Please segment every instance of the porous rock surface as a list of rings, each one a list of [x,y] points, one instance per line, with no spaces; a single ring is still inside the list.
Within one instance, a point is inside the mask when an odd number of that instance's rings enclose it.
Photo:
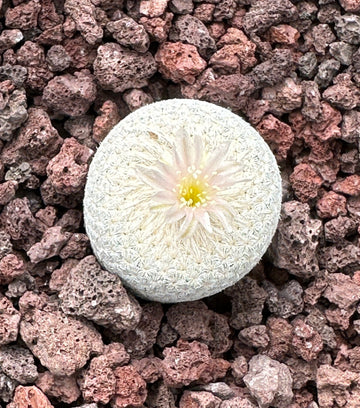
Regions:
[[[271,406],[276,406],[280,408],[286,408],[291,401],[293,396],[292,389],[292,378],[289,370],[287,366],[266,356],[261,355],[257,355],[250,360],[249,367],[249,371],[244,378],[245,383],[249,389],[252,396],[254,396],[261,408],[267,408]],[[269,378],[271,378],[271,382],[267,384]]]
[[[46,297],[46,295],[40,296],[32,292],[27,292],[21,297],[20,304],[20,309],[23,316],[20,326],[20,333],[21,337],[27,346],[32,352],[49,371],[55,375],[70,375],[85,365],[91,354],[101,353],[103,346],[100,334],[96,330],[89,322],[67,316],[59,310],[58,305]]]
[[[97,262],[94,256],[89,256],[84,258],[71,270],[59,294],[61,301],[61,308],[65,313],[76,316],[85,318],[110,329],[116,332],[133,329],[138,325],[141,315],[141,309],[136,300],[128,295],[121,282],[119,277],[104,270],[101,267]]]
[[[360,186],[359,181],[360,97],[360,3],[356,0],[160,0],[16,0],[1,1],[0,66],[0,406],[10,408],[97,408],[104,406],[127,408],[216,408],[356,408],[360,407],[359,346],[360,322]],[[275,155],[283,178],[283,209],[276,236],[268,253],[251,274],[221,294],[199,301],[164,306],[135,300],[116,277],[105,272],[95,260],[83,226],[81,205],[88,167],[94,152],[112,127],[127,114],[151,102],[175,97],[207,100],[231,109],[255,126]]]

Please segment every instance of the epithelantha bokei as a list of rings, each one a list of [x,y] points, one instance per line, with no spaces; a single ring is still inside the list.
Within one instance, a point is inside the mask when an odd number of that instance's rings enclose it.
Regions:
[[[276,160],[266,143],[252,127],[237,115],[224,108],[202,101],[173,99],[150,104],[130,114],[113,128],[99,147],[90,166],[84,197],[84,216],[86,229],[96,256],[105,269],[120,276],[124,284],[140,297],[165,303],[196,300],[216,293],[235,283],[250,271],[259,261],[270,243],[278,222],[281,203],[281,180]]]

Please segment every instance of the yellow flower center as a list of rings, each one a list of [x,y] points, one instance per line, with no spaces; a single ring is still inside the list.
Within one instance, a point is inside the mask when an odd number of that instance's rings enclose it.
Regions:
[[[199,178],[197,173],[195,172],[182,178],[178,187],[178,197],[183,207],[184,206],[195,207],[199,207],[200,205],[205,206],[209,198],[208,193],[209,185],[203,180]]]

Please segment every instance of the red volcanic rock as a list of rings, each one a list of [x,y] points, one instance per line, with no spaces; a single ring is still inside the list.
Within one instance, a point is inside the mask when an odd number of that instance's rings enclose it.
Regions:
[[[341,171],[345,173],[352,174],[360,173],[360,162],[358,158],[359,153],[357,149],[352,149],[342,154],[340,158],[341,164]]]
[[[32,383],[37,379],[38,375],[37,368],[34,362],[33,356],[29,350],[25,348],[14,345],[15,346],[5,346],[0,349],[0,363],[1,371],[10,378],[22,384]]]
[[[63,46],[59,45],[53,45],[48,51],[46,57],[46,61],[48,65],[50,70],[53,72],[60,72],[64,70],[69,67],[71,62],[71,58],[68,54]]]
[[[222,402],[221,407],[222,408],[256,408],[256,404],[255,406],[248,398],[236,397]]]
[[[82,233],[74,233],[60,251],[59,254],[62,259],[66,259],[71,258],[81,259],[85,257],[89,253],[90,249],[90,241],[87,235]]]
[[[45,395],[40,389],[35,386],[29,386],[25,387],[20,385],[16,388],[14,396],[11,403],[7,405],[7,408],[20,408],[24,407],[31,408],[54,408],[53,406]]]
[[[62,288],[66,282],[67,279],[70,272],[79,262],[79,260],[73,259],[68,259],[64,261],[59,269],[56,269],[52,272],[51,277],[49,283],[49,287],[51,291],[59,292]]]
[[[119,110],[116,104],[110,100],[106,100],[103,104],[100,109],[100,114],[96,118],[93,125],[93,133],[92,138],[98,143],[100,143],[114,126],[120,121],[120,115]]]
[[[292,389],[292,378],[289,370],[287,366],[264,355],[257,355],[252,358],[249,363],[249,371],[244,378],[244,381],[251,394],[257,401],[261,407],[266,408],[270,406],[275,406],[279,408],[287,408],[292,400],[293,396]],[[271,377],[272,381],[267,380]]]
[[[132,88],[140,88],[148,85],[148,80],[156,71],[156,64],[153,57],[149,52],[143,53],[139,53],[135,51],[127,49],[116,43],[107,43],[98,47],[97,52],[97,56],[93,64],[94,70],[94,74],[101,86],[105,89],[111,90],[114,92],[120,92]]]
[[[355,392],[357,387],[352,386],[358,382],[359,374],[351,371],[343,371],[329,365],[320,365],[317,371],[317,376],[316,378],[318,394],[319,406],[326,408],[330,408],[334,406],[334,404],[341,406],[347,405],[347,401],[351,401],[352,393]],[[351,405],[350,406],[355,408],[355,406]]]
[[[5,23],[6,27],[11,28],[16,28],[22,30],[28,30],[36,28],[37,24],[37,20],[41,7],[39,0],[32,0],[28,2],[20,4],[13,8],[7,8],[5,15]]]
[[[27,251],[27,255],[28,255],[32,263],[38,263],[46,259],[50,258],[54,256],[59,255],[61,248],[66,244],[72,234],[68,232],[63,232],[61,226],[56,226],[47,229],[44,234],[40,242],[35,244]]]
[[[245,376],[248,371],[248,365],[245,357],[243,356],[237,356],[232,363],[231,368],[231,373],[234,378],[236,384],[239,385],[243,385],[243,380],[244,374]]]
[[[18,334],[20,319],[20,314],[13,306],[10,300],[6,297],[0,294],[0,346],[2,346],[10,343],[16,341]]]
[[[78,399],[81,394],[77,384],[75,376],[63,376],[65,377],[54,376],[50,371],[46,371],[39,374],[38,378],[35,384],[39,388],[49,397],[57,398],[56,399],[67,404],[70,404]]]
[[[237,3],[236,0],[221,0],[223,1],[216,2],[216,4],[214,12],[214,19],[215,21],[219,21],[231,19],[234,15],[235,11],[237,7]]]
[[[272,42],[289,45],[295,45],[300,36],[300,35],[299,31],[295,28],[289,25],[285,24],[280,24],[282,25],[272,26],[270,29],[268,33],[269,41]]]
[[[238,337],[243,343],[250,346],[250,347],[254,347],[259,348],[259,347],[264,348],[268,345],[269,341],[269,337],[267,333],[267,329],[265,325],[255,325],[247,328],[242,329],[239,333]]]
[[[85,41],[82,36],[76,36],[72,38],[65,39],[63,45],[67,54],[71,57],[71,62],[70,66],[79,70],[86,68],[91,68],[94,61],[96,57],[96,48],[92,46]]]
[[[150,43],[149,37],[143,25],[137,23],[136,21],[129,17],[124,15],[120,19],[113,21],[107,22],[106,28],[111,32],[114,39],[121,45],[132,48],[136,51],[141,52],[145,52],[148,50]]]
[[[225,292],[231,298],[232,310],[230,321],[231,326],[236,329],[241,329],[253,325],[260,324],[262,319],[262,312],[267,295],[266,291],[263,288],[259,287],[256,281],[246,277],[231,287],[226,289]]]
[[[182,396],[179,402],[179,408],[187,408],[191,407],[198,408],[219,408],[221,403],[221,399],[217,397],[210,392],[202,391],[185,391]]]
[[[290,357],[285,360],[285,363],[288,367],[290,371],[293,381],[293,389],[296,390],[303,389],[301,388],[305,387],[308,381],[315,381],[316,377],[316,362],[307,362],[300,358],[296,358]]]
[[[213,103],[222,104],[235,110],[244,110],[248,109],[249,97],[255,90],[253,81],[249,76],[240,74],[223,75],[217,76],[211,68],[207,68],[198,78],[193,85],[185,84],[181,84],[181,91],[183,96],[190,98],[203,99]]]
[[[336,192],[354,196],[360,195],[360,175],[355,174],[342,179],[337,181],[332,185],[332,189]]]
[[[168,35],[173,17],[173,13],[168,12],[164,14],[163,18],[157,17],[153,18],[143,17],[140,18],[140,22],[145,28],[151,38],[160,43],[166,42]]]
[[[357,227],[356,221],[349,217],[344,217],[340,216],[336,218],[329,221],[324,224],[324,229],[325,237],[326,241],[334,242],[338,242],[342,240],[349,235],[353,234],[356,231]]]
[[[23,198],[17,198],[13,200],[5,206],[0,216],[0,220],[3,225],[6,232],[10,235],[13,244],[15,248],[27,250],[34,244],[40,240],[43,233],[46,228],[42,223],[33,216],[30,207],[30,201],[25,197]]]
[[[173,345],[178,338],[178,334],[175,329],[174,329],[167,323],[163,323],[160,328],[159,332],[157,336],[156,344],[162,348],[166,347],[167,346]]]
[[[164,77],[177,83],[183,81],[192,84],[195,82],[195,78],[206,68],[206,63],[199,55],[195,46],[188,44],[184,44],[180,42],[174,43],[165,43],[161,44],[155,56],[155,59],[158,64],[159,71]]]
[[[80,116],[85,114],[96,97],[96,86],[94,82],[93,77],[86,69],[82,71],[77,71],[74,75],[68,74],[57,76],[49,82],[44,89],[42,99],[42,101],[48,108],[53,110],[57,113],[72,116]]]
[[[147,357],[137,360],[133,360],[131,363],[135,368],[144,380],[148,383],[153,383],[157,381],[161,376],[161,360],[156,357],[150,357],[148,358]]]
[[[162,363],[162,373],[165,385],[176,388],[196,382],[199,383],[208,383],[224,376],[231,364],[223,359],[213,359],[210,354],[208,348],[205,344],[194,341],[190,343],[182,340],[178,340],[177,347],[165,348],[163,354],[165,357]]]
[[[118,367],[114,370],[114,374],[116,379],[115,388],[115,395],[110,403],[113,408],[124,408],[130,406],[140,406],[145,402],[147,395],[146,383],[139,374],[134,367],[129,365],[130,366]]]
[[[347,203],[347,209],[350,215],[358,222],[360,222],[360,198],[359,196],[356,196],[348,198]]]
[[[357,85],[351,80],[351,76],[348,74],[339,74],[334,80],[334,85],[326,89],[323,93],[323,98],[332,105],[336,107],[341,109],[350,110],[360,106],[360,91]]]
[[[91,149],[95,150],[96,144],[92,138],[92,134],[94,119],[93,115],[82,115],[81,117],[75,118],[70,118],[64,122],[64,129],[72,136],[78,140],[82,144],[90,148]]]
[[[88,256],[80,261],[69,273],[67,279],[60,292],[59,297],[61,300],[61,308],[65,313],[85,318],[93,321],[97,324],[102,325],[111,329],[115,332],[134,329],[140,321],[141,309],[136,300],[131,297],[129,297],[118,276],[101,269],[94,256]]]
[[[54,375],[63,376],[69,376],[85,365],[91,354],[101,352],[103,348],[103,344],[100,335],[91,324],[87,321],[67,316],[58,309],[58,305],[43,293],[39,296],[32,292],[26,292],[21,298],[19,302],[20,311],[22,315],[22,320],[20,326],[20,332],[22,339],[35,356],[40,360],[41,364],[49,369]]]
[[[149,388],[148,392],[148,396],[146,402],[149,408],[175,408],[175,399],[173,394],[170,389],[164,383],[159,381]]]
[[[61,226],[64,230],[71,232],[76,232],[80,227],[82,220],[82,212],[79,210],[75,209],[71,209],[67,211],[66,211],[56,224],[57,226]]]
[[[310,218],[310,208],[307,204],[303,204],[296,201],[291,201],[283,204],[282,209],[282,215],[277,230],[270,248],[273,262],[276,267],[284,269],[297,276],[302,277],[306,277],[315,276],[319,270],[317,258],[318,240],[322,232],[322,224],[320,220]],[[297,243],[301,241],[301,248]]]
[[[255,44],[249,40],[242,31],[234,28],[230,28],[217,44],[219,48],[221,43],[222,44],[221,48],[211,56],[209,63],[215,71],[221,74],[232,73],[245,73],[249,71],[249,69],[255,65],[257,61],[255,57]],[[224,42],[226,41],[231,41],[233,42]],[[226,39],[228,34],[228,40]]]
[[[38,219],[48,227],[52,227],[57,220],[56,211],[55,207],[51,206],[45,206],[47,207],[41,209],[36,212],[35,217]]]
[[[1,34],[0,35],[0,51],[3,52],[6,50],[11,48],[21,41],[24,37],[21,31],[17,29],[12,29],[14,30],[2,30]]]
[[[0,183],[0,205],[5,205],[11,201],[15,196],[17,188],[18,188],[18,184],[16,181],[10,180],[3,183]]]
[[[116,386],[116,376],[113,370],[117,367],[128,363],[131,357],[127,354],[123,345],[119,343],[111,343],[104,348],[104,354],[98,357],[93,358],[88,369],[82,373],[79,384],[85,401],[96,402],[107,404],[115,394]]]
[[[319,265],[323,268],[327,269],[331,274],[345,268],[360,266],[360,248],[347,240],[342,240],[344,241],[339,242],[334,245],[323,247],[319,250],[318,255]]]
[[[163,315],[162,307],[160,303],[147,303],[142,308],[140,321],[136,327],[132,330],[125,330],[116,338],[125,345],[126,350],[131,356],[133,358],[141,358],[145,356],[148,351],[150,351],[156,342],[156,338],[158,333]]]
[[[304,98],[303,105],[301,111],[302,115],[308,120],[312,122],[319,121],[322,116],[321,96],[317,83],[313,81],[302,81],[303,95],[303,100]]]
[[[54,3],[50,0],[41,0],[41,9],[38,18],[38,24],[41,30],[47,30],[53,28],[57,26],[63,22],[63,16],[59,14],[57,14],[56,9]]]
[[[187,302],[174,305],[170,307],[166,315],[168,324],[179,333],[180,337],[184,340],[198,340],[208,345],[210,350],[217,355],[228,351],[232,344],[229,338],[231,333],[226,317],[209,310],[203,301],[197,301],[195,302]]]
[[[330,302],[334,303],[342,309],[346,309],[350,307],[360,300],[360,285],[353,281],[350,276],[340,273],[334,273],[328,275],[328,285],[323,294]]]
[[[64,9],[65,13],[71,17],[76,24],[76,28],[87,42],[92,45],[100,42],[103,36],[103,31],[96,18],[96,9],[94,4],[89,0],[66,0],[64,5]]]
[[[294,134],[291,129],[291,127],[270,114],[265,116],[257,126],[256,128],[260,134],[269,145],[276,157],[280,160],[285,160],[288,152],[292,145],[294,140]]]
[[[356,309],[355,306],[353,306],[347,309],[344,309],[338,308],[334,306],[330,306],[329,308],[325,310],[325,314],[328,321],[330,325],[331,326],[335,329],[346,330],[349,328],[350,324],[350,320]]]
[[[209,34],[216,40],[220,39],[226,32],[226,30],[225,26],[223,22],[215,22],[211,24],[208,27]]]
[[[44,45],[57,45],[62,42],[64,37],[63,26],[62,24],[59,24],[55,26],[43,31],[38,37],[37,40],[38,43]]]
[[[26,85],[33,90],[38,91],[42,91],[46,85],[49,80],[53,77],[53,73],[49,69],[45,61],[45,53],[44,48],[40,45],[34,42],[30,41],[26,41],[24,45],[17,51],[16,55],[18,63],[23,66],[27,68],[27,74]]]
[[[151,103],[155,101],[154,100],[153,97],[149,94],[145,93],[143,90],[139,89],[133,89],[124,93],[123,98],[126,103],[131,111],[133,111],[143,106]]]
[[[288,352],[290,348],[293,335],[293,328],[285,319],[281,318],[269,317],[266,324],[268,333],[270,340],[269,344],[265,352],[268,356],[272,358],[281,360]]]
[[[15,279],[23,275],[26,271],[26,267],[22,258],[14,254],[9,254],[2,257],[0,255],[0,285],[7,285]]]
[[[208,23],[212,22],[213,18],[214,8],[215,10],[215,4],[205,3],[201,3],[196,5],[193,15],[195,17],[204,23]]]
[[[321,102],[321,116],[313,123],[311,123],[311,129],[316,137],[321,141],[325,141],[340,138],[341,136],[341,131],[339,125],[342,120],[342,116],[340,112],[327,103],[325,102]]]
[[[55,188],[48,177],[42,184],[40,188],[41,196],[43,201],[45,205],[60,205],[66,208],[73,208],[79,205],[83,198],[83,189],[80,188],[79,192],[74,194],[68,195],[57,192]]]
[[[281,114],[290,112],[302,106],[302,97],[303,91],[301,83],[295,83],[293,79],[291,77],[283,79],[284,81],[272,87],[262,88],[262,98],[266,101],[268,101],[268,108],[267,110],[276,115],[281,115]]]
[[[139,10],[140,14],[144,15],[148,17],[158,17],[162,15],[163,15],[167,6],[169,0],[142,0],[140,1]]]
[[[340,0],[340,4],[345,11],[350,13],[353,12],[353,13],[360,12],[360,4],[358,0]]]
[[[93,153],[93,151],[87,147],[80,144],[73,138],[69,138],[64,140],[64,143],[58,155],[55,156],[49,163],[46,169],[48,177],[48,179],[58,193],[68,195],[76,193],[83,189],[85,184],[89,160]]]
[[[317,213],[320,218],[332,218],[336,217],[340,215],[347,215],[346,206],[346,201],[345,197],[332,191],[326,193],[317,201],[316,205]]]
[[[329,45],[336,40],[336,38],[333,32],[328,24],[317,24],[310,28],[304,35],[305,42],[307,46],[307,48],[314,47],[316,53],[321,55],[325,55]]]
[[[343,120],[341,128],[341,138],[345,141],[351,143],[356,142],[357,139],[360,138],[360,112],[359,112],[355,110],[350,110],[352,111],[347,111],[343,116]]]
[[[311,199],[317,197],[319,189],[323,183],[323,179],[306,163],[302,163],[294,167],[294,171],[290,176],[291,185],[294,190],[296,195],[301,202],[306,202]]]
[[[272,53],[271,57],[263,62],[255,66],[249,75],[254,83],[256,88],[260,88],[268,86],[273,86],[283,81],[289,75],[292,70],[293,64],[293,57],[291,51],[288,49],[275,49]]]
[[[57,131],[53,126],[48,115],[43,109],[37,108],[30,108],[28,111],[28,119],[16,136],[9,144],[7,144],[0,154],[0,158],[8,166],[26,162],[30,164],[32,172],[42,176],[46,174],[46,167],[50,159],[58,153],[62,144],[63,140],[59,135]]]
[[[320,335],[315,329],[308,325],[301,319],[296,319],[293,323],[294,331],[293,329],[292,347],[292,351],[300,357],[307,361],[315,360],[320,352],[323,348],[323,344],[322,339]]]

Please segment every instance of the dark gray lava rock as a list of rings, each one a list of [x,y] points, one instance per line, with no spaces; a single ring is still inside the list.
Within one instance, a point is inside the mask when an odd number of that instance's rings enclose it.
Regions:
[[[288,0],[275,0],[270,2],[266,0],[257,0],[252,3],[250,9],[245,15],[243,19],[243,25],[245,30],[248,34],[255,33],[262,33],[264,32],[273,25],[284,23],[295,20],[297,18],[298,14],[296,7]]]
[[[200,55],[204,57],[208,56],[216,50],[215,41],[210,35],[206,26],[197,18],[188,14],[183,16],[179,16],[173,25],[170,31],[169,35],[169,39],[175,42],[179,41],[193,45],[198,48]]]

